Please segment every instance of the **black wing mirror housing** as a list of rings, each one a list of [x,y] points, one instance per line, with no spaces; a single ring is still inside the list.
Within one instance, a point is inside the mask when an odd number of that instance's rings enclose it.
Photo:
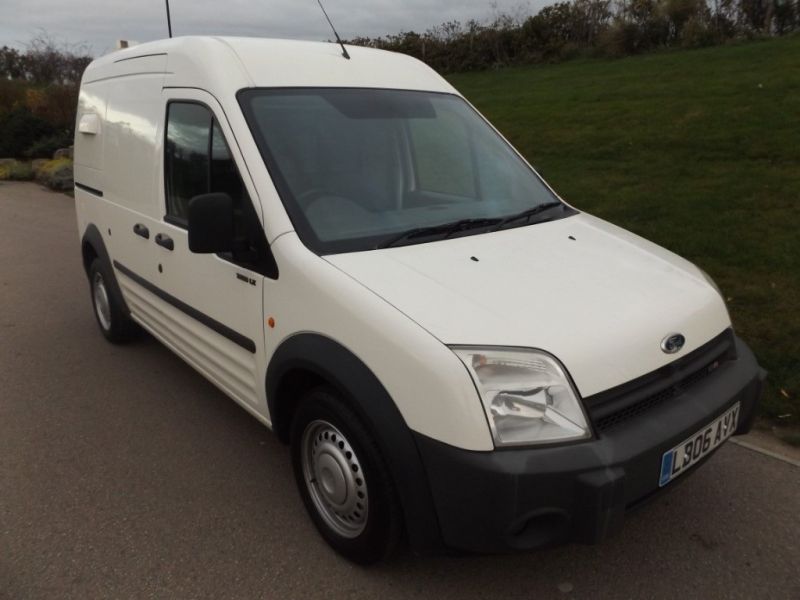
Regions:
[[[190,252],[201,254],[211,254],[231,252],[234,250],[234,218],[233,199],[226,193],[209,193],[193,197],[188,204],[188,240]]]

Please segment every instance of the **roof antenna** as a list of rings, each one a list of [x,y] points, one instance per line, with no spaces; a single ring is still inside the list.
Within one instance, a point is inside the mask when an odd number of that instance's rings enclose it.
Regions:
[[[169,38],[172,38],[172,31],[171,22],[170,11],[169,0],[165,0],[166,2],[166,11],[168,28]]]
[[[344,44],[338,34],[334,26],[323,5],[321,0],[317,0],[319,5],[327,20],[335,36],[337,41],[342,49],[342,54],[344,58],[350,60],[350,56]]]

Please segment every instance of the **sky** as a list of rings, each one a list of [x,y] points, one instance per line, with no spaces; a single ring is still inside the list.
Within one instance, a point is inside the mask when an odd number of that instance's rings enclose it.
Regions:
[[[38,32],[44,30],[56,41],[72,45],[85,44],[91,54],[98,56],[113,49],[118,38],[142,42],[167,37],[165,0],[2,0],[2,19],[0,23],[0,44],[20,48]],[[315,0],[170,0],[174,36],[197,34],[243,35],[321,40],[331,39],[332,35]],[[383,35],[408,30],[422,31],[449,20],[490,19],[498,11],[512,14],[533,13],[550,2],[546,0],[322,0],[342,38]]]

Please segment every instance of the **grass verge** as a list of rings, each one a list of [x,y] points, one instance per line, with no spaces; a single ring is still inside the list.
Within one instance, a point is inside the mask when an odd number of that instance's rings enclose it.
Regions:
[[[724,292],[737,332],[747,341],[770,374],[761,412],[774,422],[794,426],[800,425],[800,36],[796,35],[768,41],[690,51],[678,51],[614,60],[581,60],[555,65],[453,75],[449,79],[519,148],[563,197],[576,206],[644,236],[697,263],[716,280]]]

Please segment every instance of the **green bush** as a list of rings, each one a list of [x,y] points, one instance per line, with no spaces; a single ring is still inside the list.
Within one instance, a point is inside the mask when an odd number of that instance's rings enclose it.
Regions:
[[[21,80],[9,79],[4,79],[0,71],[0,119],[4,118],[13,110],[25,105],[26,96],[26,92],[30,85]]]
[[[33,171],[30,163],[26,162],[20,162],[16,164],[16,168],[12,169],[9,178],[10,180],[23,181],[28,181],[33,179]]]
[[[43,175],[53,175],[61,169],[63,168],[72,166],[73,161],[68,158],[59,158],[50,160],[41,164],[37,170],[37,171]]]
[[[599,34],[597,45],[599,54],[611,57],[620,57],[637,53],[641,45],[641,33],[639,28],[635,23],[623,21],[617,21]]]
[[[689,48],[698,48],[713,45],[715,40],[715,33],[703,19],[692,16],[686,22],[681,31],[680,38],[681,46]]]
[[[4,180],[17,181],[28,181],[33,179],[33,171],[30,163],[15,161],[9,164],[4,164],[0,165],[0,181]]]
[[[60,149],[70,147],[73,143],[73,137],[70,131],[61,131],[38,139],[23,152],[23,155],[28,158],[51,158],[56,151]]]
[[[349,43],[410,54],[441,72],[448,73],[499,68],[503,66],[555,62],[593,54],[619,57],[671,47],[698,47],[724,43],[728,40],[789,34],[800,29],[800,0],[724,0],[711,3],[706,0],[561,0],[543,7],[538,13],[525,17],[525,9],[521,8],[510,14],[498,14],[489,22],[467,21],[451,21],[429,29],[423,33],[408,32],[382,37],[353,39]]]
[[[0,118],[0,157],[19,157],[24,154],[25,149],[31,146],[32,142],[55,134],[56,132],[53,126],[46,121],[35,116],[26,107],[17,107]]]
[[[70,191],[73,187],[73,161],[68,158],[58,158],[60,159],[49,160],[38,166],[35,173],[35,177],[36,181],[52,189],[59,191]]]

